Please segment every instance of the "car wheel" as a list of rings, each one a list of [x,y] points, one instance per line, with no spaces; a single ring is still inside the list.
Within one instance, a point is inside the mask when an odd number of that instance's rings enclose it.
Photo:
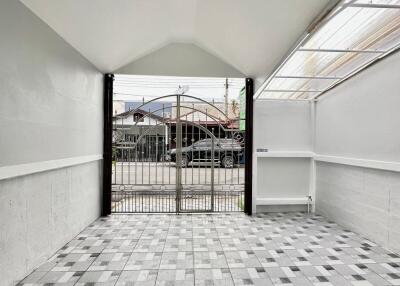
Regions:
[[[189,161],[187,156],[183,155],[182,154],[181,162],[181,166],[182,168],[186,168],[188,165]]]
[[[222,166],[225,168],[233,168],[234,164],[234,160],[232,156],[225,156],[222,160]]]

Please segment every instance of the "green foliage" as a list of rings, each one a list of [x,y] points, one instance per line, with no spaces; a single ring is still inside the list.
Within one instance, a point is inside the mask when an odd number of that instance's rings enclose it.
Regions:
[[[242,195],[239,200],[238,205],[241,210],[244,210],[244,198]]]
[[[114,147],[112,147],[112,164],[115,165],[117,160],[117,149],[114,145]]]

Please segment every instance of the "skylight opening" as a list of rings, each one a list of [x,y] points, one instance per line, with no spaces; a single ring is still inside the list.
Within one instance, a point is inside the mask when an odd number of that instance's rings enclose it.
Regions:
[[[321,26],[305,38],[283,63],[267,80],[255,95],[256,99],[303,99],[310,100],[317,97],[330,88],[359,71],[374,61],[385,56],[392,51],[400,48],[400,0],[345,0],[336,9],[321,22]]]

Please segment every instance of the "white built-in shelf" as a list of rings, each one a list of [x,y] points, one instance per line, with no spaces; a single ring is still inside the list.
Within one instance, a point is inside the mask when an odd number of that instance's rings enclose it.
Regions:
[[[269,151],[267,152],[256,152],[256,157],[259,158],[313,158],[314,154],[315,155],[313,152],[307,151]]]
[[[340,164],[362,167],[391,171],[400,172],[400,162],[381,161],[377,160],[362,159],[346,157],[333,156],[316,154],[310,151],[267,151],[263,152],[255,152],[256,158],[310,158],[316,161],[326,162]]]
[[[296,198],[257,198],[256,201],[256,205],[301,205],[308,204],[309,202],[308,197],[300,197]]]
[[[362,159],[346,157],[319,155],[316,154],[314,157],[314,160],[317,161],[332,163],[354,166],[369,168],[384,170],[398,172],[400,172],[400,162],[382,161],[376,160]]]

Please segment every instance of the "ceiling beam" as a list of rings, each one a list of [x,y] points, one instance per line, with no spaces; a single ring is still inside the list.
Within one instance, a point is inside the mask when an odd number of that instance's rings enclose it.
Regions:
[[[310,93],[315,93],[324,92],[320,90],[288,90],[284,89],[280,90],[275,89],[269,90],[265,89],[263,92],[292,92]]]
[[[309,101],[310,99],[294,98],[266,98],[262,97],[262,94],[258,99],[258,100],[269,101]]]
[[[273,78],[291,79],[314,79],[331,80],[338,80],[342,79],[342,77],[330,76],[298,76],[282,75],[278,75]]]
[[[352,3],[354,4],[345,5],[348,7],[365,8],[372,8],[389,9],[400,9],[400,5],[392,4],[376,4],[370,3],[372,4],[364,3]]]
[[[328,49],[310,48],[299,48],[298,51],[311,52],[332,52],[341,53],[339,52],[346,53],[368,53],[383,54],[387,51],[377,50],[370,50],[352,49]]]

